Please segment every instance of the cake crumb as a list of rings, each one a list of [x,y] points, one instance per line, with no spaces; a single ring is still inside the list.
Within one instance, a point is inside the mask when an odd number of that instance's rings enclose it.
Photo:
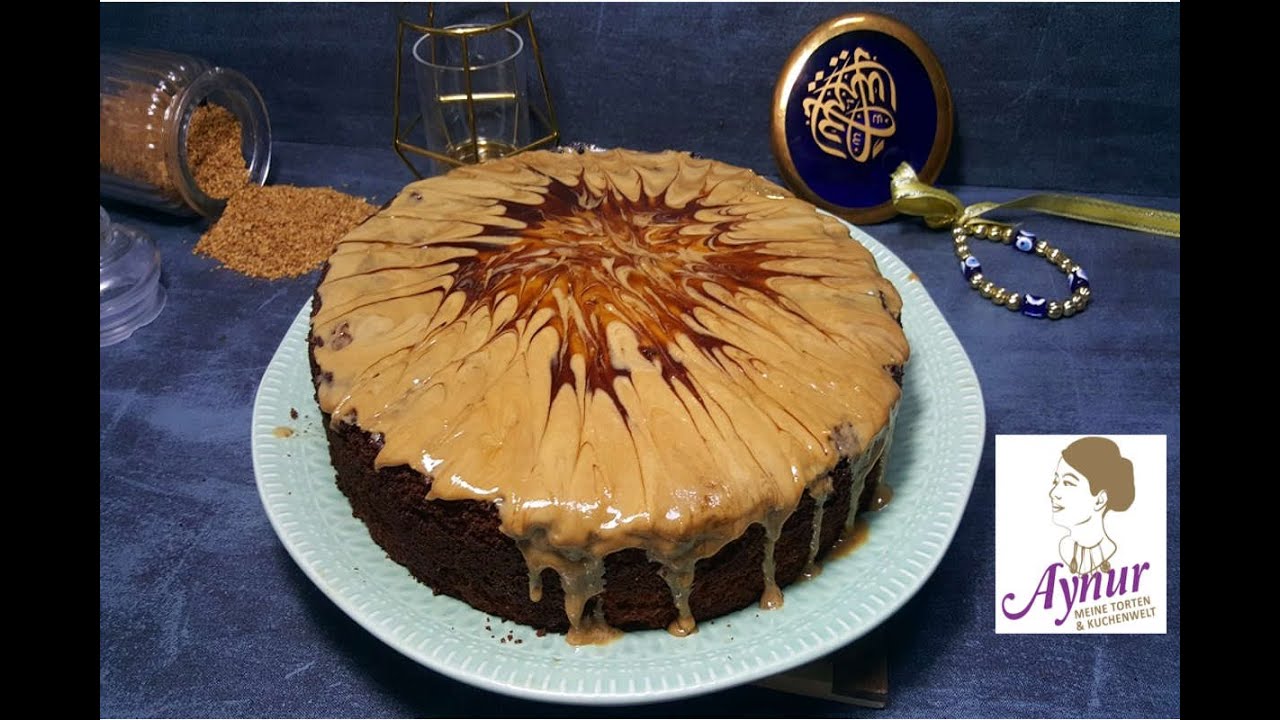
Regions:
[[[908,281],[918,281],[919,279],[918,275],[914,272],[910,272],[907,278]]]
[[[283,426],[277,426],[274,430],[274,436],[281,438],[286,438],[291,437],[294,433],[293,429]]]
[[[295,408],[291,408],[290,411],[290,415],[291,419],[297,419],[299,416],[298,412]]]
[[[252,277],[274,279],[300,276],[317,267],[328,258],[334,245],[341,237],[375,213],[377,209],[362,198],[354,197],[326,187],[306,188],[287,185],[260,186],[246,185],[232,194],[221,217],[200,239],[192,252],[216,259],[225,267]]]

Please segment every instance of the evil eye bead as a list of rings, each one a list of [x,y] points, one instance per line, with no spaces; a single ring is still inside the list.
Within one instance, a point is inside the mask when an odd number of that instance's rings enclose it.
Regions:
[[[1025,316],[1033,318],[1043,318],[1047,316],[1048,312],[1048,301],[1043,297],[1027,294],[1024,298],[1022,304],[1021,311]]]
[[[1035,234],[1024,230],[1019,230],[1016,237],[1013,242],[1013,246],[1018,250],[1025,253],[1030,253],[1034,251],[1037,238]]]
[[[1076,292],[1080,288],[1089,288],[1089,280],[1084,270],[1076,265],[1071,271],[1068,277],[1070,285],[1070,289],[1072,293]]]
[[[964,276],[970,286],[994,304],[1035,319],[1046,318],[1056,320],[1073,316],[1085,310],[1091,299],[1088,277],[1080,266],[1063,251],[1038,238],[1035,233],[1001,224],[974,223],[954,230],[954,249]],[[980,262],[972,254],[970,238],[987,238],[993,241],[1013,245],[1019,252],[1042,256],[1067,276],[1071,291],[1071,297],[1064,301],[1029,294],[1023,295],[1001,287],[985,277]]]

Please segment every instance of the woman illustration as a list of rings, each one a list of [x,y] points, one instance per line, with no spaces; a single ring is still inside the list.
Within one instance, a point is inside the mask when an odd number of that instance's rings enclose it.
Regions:
[[[1073,442],[1063,451],[1057,466],[1049,496],[1052,506],[1053,523],[1069,531],[1059,544],[1059,554],[1071,572],[1077,575],[1109,571],[1117,545],[1106,533],[1105,518],[1108,511],[1124,511],[1132,504],[1135,495],[1133,465],[1131,461],[1121,456],[1118,446],[1111,440],[1099,437],[1086,437]]]

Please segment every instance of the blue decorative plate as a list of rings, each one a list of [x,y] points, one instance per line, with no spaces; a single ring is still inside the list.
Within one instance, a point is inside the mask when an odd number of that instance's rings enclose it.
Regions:
[[[889,199],[890,173],[903,162],[909,162],[923,182],[934,183],[945,161],[953,134],[951,94],[940,64],[923,40],[905,25],[885,16],[863,13],[836,17],[813,30],[793,51],[776,83],[771,128],[772,149],[784,180],[796,194],[854,223],[878,222],[897,214]]]

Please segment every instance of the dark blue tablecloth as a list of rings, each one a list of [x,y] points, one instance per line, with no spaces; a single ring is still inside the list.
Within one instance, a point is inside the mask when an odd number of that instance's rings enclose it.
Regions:
[[[1089,269],[1098,299],[1086,313],[1065,322],[1032,321],[983,302],[959,276],[948,236],[906,219],[867,228],[918,273],[972,358],[986,398],[987,439],[973,494],[952,546],[934,576],[913,600],[887,622],[891,688],[889,709],[873,712],[747,686],[673,704],[607,710],[607,715],[860,716],[1172,716],[1180,714],[1179,242],[1166,238],[1039,217],[1032,223]],[[162,253],[169,303],[157,320],[123,343],[100,351],[100,712],[105,716],[273,716],[602,715],[602,711],[523,702],[468,687],[425,669],[379,642],[341,612],[296,567],[273,532],[257,495],[249,444],[251,406],[259,380],[285,330],[311,293],[318,275],[283,281],[250,280],[191,253],[203,226],[108,205],[116,219],[149,231]],[[993,435],[1004,433],[1168,434],[1169,633],[1162,636],[996,636],[993,626]],[[383,202],[411,178],[391,151],[277,142],[275,182],[333,186]],[[998,274],[1011,287],[1055,289],[1063,280],[1048,264],[1013,259]],[[1012,198],[1013,190],[959,188],[964,200]],[[1176,210],[1177,199],[1116,198]]]

